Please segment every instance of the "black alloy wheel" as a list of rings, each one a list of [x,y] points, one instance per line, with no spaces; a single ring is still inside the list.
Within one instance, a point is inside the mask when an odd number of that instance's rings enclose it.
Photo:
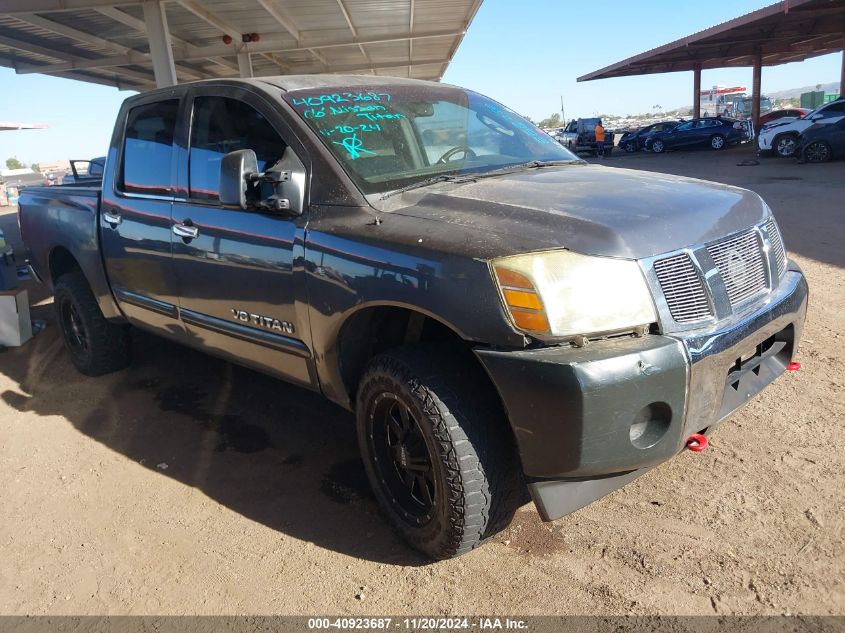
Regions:
[[[82,356],[87,355],[89,347],[88,333],[76,307],[69,298],[65,298],[60,304],[61,326],[66,340],[71,352],[74,356]]]
[[[807,162],[817,163],[829,161],[831,157],[831,151],[829,146],[824,141],[814,141],[807,146],[804,150],[804,157]]]
[[[369,439],[375,467],[382,484],[406,520],[419,528],[426,525],[431,519],[438,492],[430,450],[418,422],[409,408],[395,394],[386,392],[377,395],[371,407],[370,422],[371,435]]]

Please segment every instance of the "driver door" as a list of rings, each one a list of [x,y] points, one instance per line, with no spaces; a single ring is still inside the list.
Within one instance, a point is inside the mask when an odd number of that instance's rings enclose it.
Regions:
[[[179,311],[191,344],[237,362],[309,387],[315,387],[310,352],[304,333],[308,331],[306,312],[297,310],[297,296],[302,297],[304,279],[295,272],[294,259],[302,253],[306,214],[295,218],[279,212],[225,208],[219,202],[221,160],[226,153],[243,149],[255,150],[261,172],[271,168],[291,170],[304,189],[305,168],[300,156],[303,150],[290,146],[292,136],[277,110],[252,92],[207,88],[194,90],[186,101],[183,119],[191,122],[180,163],[180,183],[185,199],[177,199],[173,208],[173,259],[179,297]]]

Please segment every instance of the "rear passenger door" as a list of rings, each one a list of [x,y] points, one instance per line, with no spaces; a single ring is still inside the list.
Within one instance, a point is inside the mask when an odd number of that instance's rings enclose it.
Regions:
[[[245,89],[197,87],[189,95],[183,113],[187,138],[180,140],[180,194],[173,208],[173,245],[174,267],[179,289],[179,307],[190,343],[234,361],[307,386],[314,386],[309,347],[305,341],[308,328],[304,294],[304,279],[295,272],[295,259],[302,256],[307,210],[299,218],[264,211],[224,208],[219,201],[221,159],[234,150],[251,149],[256,153],[260,170],[276,169],[289,170],[305,184],[304,148],[294,139],[278,108]]]
[[[177,314],[177,294],[171,263],[171,209],[174,197],[173,140],[180,103],[179,98],[163,99],[159,96],[146,100],[137,98],[122,115],[125,122],[122,135],[114,139],[108,162],[116,167],[108,170],[103,186],[100,219],[100,234],[105,267],[112,291],[121,309],[130,322],[170,337],[181,338],[182,330]]]

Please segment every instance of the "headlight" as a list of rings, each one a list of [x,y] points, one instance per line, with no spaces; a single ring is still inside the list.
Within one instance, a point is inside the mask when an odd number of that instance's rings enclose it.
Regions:
[[[608,333],[629,330],[656,322],[657,318],[649,290],[638,264],[633,261],[583,255],[564,250],[557,250],[501,258],[490,261],[494,276],[497,281],[503,302],[517,329],[541,337],[564,337]]]

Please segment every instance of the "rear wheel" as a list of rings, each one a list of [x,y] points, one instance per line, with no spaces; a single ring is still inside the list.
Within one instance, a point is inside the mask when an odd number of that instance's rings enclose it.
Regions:
[[[66,349],[70,354],[72,362],[81,373],[90,376],[97,376],[112,372],[126,367],[130,361],[130,343],[128,326],[113,323],[105,319],[83,274],[79,270],[62,275],[55,284],[54,299],[57,320],[61,329]]]
[[[390,351],[373,359],[360,382],[357,399],[358,439],[368,477],[377,500],[393,528],[412,546],[433,559],[446,559],[468,552],[508,525],[517,507],[523,500],[524,489],[513,443],[496,392],[478,369],[456,354],[437,348],[409,347]]]
[[[712,149],[718,150],[723,149],[726,145],[726,140],[724,136],[718,134],[711,137],[710,144]]]
[[[797,136],[793,134],[785,134],[774,138],[773,145],[776,154],[780,157],[786,158],[794,156],[798,148]]]
[[[806,161],[816,163],[829,161],[832,153],[828,144],[822,141],[816,141],[809,144],[804,150],[804,157]]]
[[[665,150],[665,146],[662,140],[656,139],[651,143],[651,148],[654,153],[661,153]]]

